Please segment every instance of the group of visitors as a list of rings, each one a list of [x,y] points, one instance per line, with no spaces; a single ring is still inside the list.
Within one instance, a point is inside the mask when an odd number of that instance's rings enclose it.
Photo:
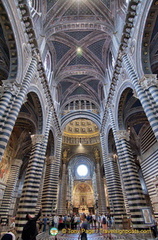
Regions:
[[[84,214],[80,214],[60,215],[55,214],[53,217],[52,215],[46,216],[42,216],[41,218],[41,210],[36,216],[32,216],[28,214],[26,216],[27,222],[25,226],[24,227],[22,234],[22,239],[25,240],[35,240],[36,238],[37,232],[44,232],[50,228],[52,227],[56,227],[59,231],[63,229],[63,228],[68,229],[83,229],[87,230],[90,229],[97,229],[99,230],[100,228],[107,229],[107,227],[111,227],[114,226],[114,219],[112,215],[107,215],[101,214],[103,215],[87,214],[89,215]],[[87,239],[87,235],[86,232],[81,232],[81,239]]]
[[[27,223],[25,225],[22,232],[22,240],[36,240],[37,233],[44,232],[52,227],[56,227],[59,231],[63,229],[63,228],[68,229],[85,229],[83,230],[95,229],[99,232],[101,228],[105,230],[111,228],[109,229],[115,228],[115,220],[113,216],[114,215],[106,214],[97,215],[93,214],[87,214],[87,215],[83,213],[81,214],[59,215],[56,214],[47,216],[43,215],[41,218],[41,215],[42,211],[40,210],[38,214],[36,216],[28,214],[26,216]],[[12,231],[8,231],[7,233],[2,236],[1,240],[15,240],[15,236]],[[157,226],[155,222],[151,228],[152,231],[153,229],[153,236],[156,237],[157,235]],[[80,231],[81,239],[82,240],[87,240],[87,235],[86,231]],[[15,226],[15,221],[14,224]]]
[[[39,232],[45,232],[47,228],[54,227],[58,228],[58,230],[62,230],[63,228],[70,229],[80,229],[81,225],[81,214],[75,214],[63,215],[59,215],[55,214],[54,216],[48,215],[49,216],[44,216],[37,221],[38,225]],[[98,229],[102,228],[106,229],[108,227],[113,228],[114,226],[114,218],[112,215],[108,214],[109,215],[103,214],[99,215],[91,214],[86,214],[85,217],[87,221],[87,228],[90,229]]]

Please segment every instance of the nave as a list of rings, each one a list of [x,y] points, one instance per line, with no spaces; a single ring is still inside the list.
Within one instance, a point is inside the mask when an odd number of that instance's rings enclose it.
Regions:
[[[114,216],[116,229],[128,229],[129,218],[132,229],[145,230],[157,225],[158,219],[158,74],[158,0],[0,0],[0,169],[0,222],[2,231],[8,229],[14,218],[15,224],[16,238],[21,238],[21,234],[26,223],[26,214],[36,215],[41,207],[41,218],[58,215],[94,214],[98,216],[105,214]]]

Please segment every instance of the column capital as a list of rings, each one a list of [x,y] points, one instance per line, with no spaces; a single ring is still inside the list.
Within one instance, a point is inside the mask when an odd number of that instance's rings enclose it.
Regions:
[[[120,130],[116,132],[116,133],[118,140],[123,140],[124,139],[128,141],[129,141],[129,133],[125,130]]]
[[[109,161],[116,161],[118,157],[116,153],[109,153],[107,157]]]
[[[49,156],[46,160],[46,161],[48,165],[53,163],[56,159],[56,157],[54,156]]]
[[[113,158],[113,153],[109,153],[107,156],[108,160],[112,160]]]
[[[36,135],[31,135],[32,143],[33,145],[37,143],[41,143],[43,140],[44,136],[40,134],[34,134]]]
[[[52,161],[56,160],[56,156],[52,155],[54,156],[49,156],[48,160],[49,159],[51,161]]]
[[[12,166],[16,166],[21,167],[22,163],[22,160],[20,159],[14,159],[12,165]]]
[[[154,86],[158,86],[158,83],[157,74],[145,74],[139,81],[140,85],[143,87],[148,89],[149,87]]]
[[[16,79],[13,80],[12,78],[11,80],[9,79],[5,80],[2,80],[3,84],[0,89],[1,93],[3,93],[3,92],[8,90],[9,91],[13,94],[16,94],[19,89],[21,85],[16,82]]]

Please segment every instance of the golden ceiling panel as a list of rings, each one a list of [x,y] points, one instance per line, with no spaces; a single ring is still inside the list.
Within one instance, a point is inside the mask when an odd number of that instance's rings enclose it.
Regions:
[[[75,135],[80,136],[85,136],[89,137],[88,136],[92,137],[93,136],[91,135],[96,136],[99,134],[99,130],[96,124],[90,120],[84,119],[76,119],[78,120],[74,120],[67,124],[64,131],[64,135],[70,136],[71,134],[71,136]]]

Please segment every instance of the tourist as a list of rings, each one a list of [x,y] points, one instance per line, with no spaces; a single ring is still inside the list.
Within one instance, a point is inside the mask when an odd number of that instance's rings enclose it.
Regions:
[[[44,215],[43,220],[43,232],[46,232],[47,222],[48,218],[47,220],[47,216]]]
[[[82,214],[81,217],[81,240],[87,240],[87,235],[86,230],[88,229],[88,225],[87,220],[85,214]]]
[[[36,216],[28,214],[26,216],[27,223],[25,225],[22,232],[22,240],[36,240],[36,235],[37,237],[38,231],[36,225],[36,223],[38,219],[41,215],[41,209],[38,214]]]
[[[156,238],[158,234],[157,231],[157,222],[153,214],[152,216],[152,223],[151,230],[154,237]]]
[[[54,227],[57,228],[58,228],[59,222],[59,216],[56,214],[55,213],[54,220]]]
[[[101,220],[102,228],[106,230],[107,230],[107,216],[103,214],[102,213]]]
[[[5,233],[2,237],[1,240],[15,240],[16,239],[14,234],[13,233],[9,231],[10,232]]]

